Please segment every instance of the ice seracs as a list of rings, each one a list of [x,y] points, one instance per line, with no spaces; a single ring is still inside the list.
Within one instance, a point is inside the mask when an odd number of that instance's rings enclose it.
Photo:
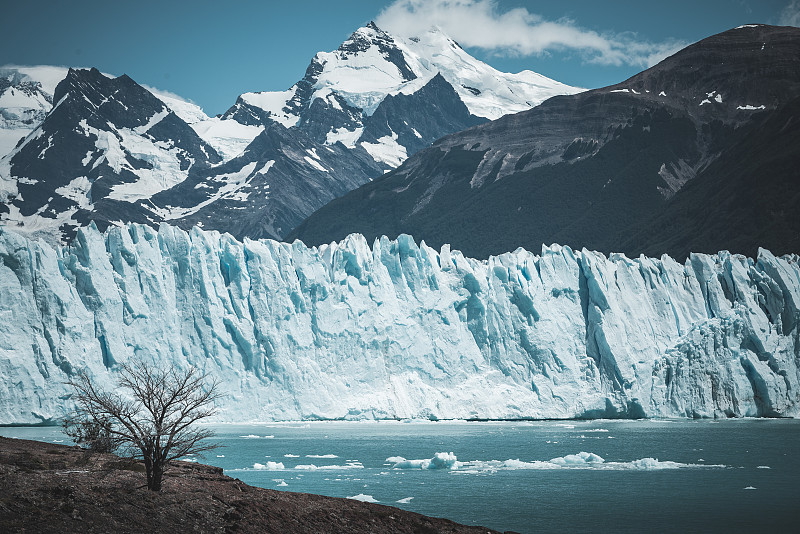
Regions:
[[[800,306],[800,267],[796,256],[775,257],[763,249],[756,260],[729,254],[695,254],[683,265],[669,258],[631,258],[557,246],[543,247],[539,255],[521,249],[478,262],[444,246],[439,252],[402,234],[397,240],[379,239],[371,246],[359,235],[316,248],[267,240],[242,242],[215,232],[127,224],[101,233],[92,226],[81,229],[72,245],[58,250],[0,228],[0,316],[14,319],[0,321],[0,424],[52,422],[71,406],[65,380],[78,369],[86,369],[101,386],[114,384],[116,364],[135,356],[178,367],[199,366],[220,380],[227,394],[218,419],[224,421],[322,419],[660,417],[797,416]],[[429,465],[447,465],[457,459],[444,454]]]

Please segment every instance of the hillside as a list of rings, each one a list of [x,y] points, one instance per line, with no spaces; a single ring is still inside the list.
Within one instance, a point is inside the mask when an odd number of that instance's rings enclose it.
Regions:
[[[90,453],[77,447],[0,437],[0,531],[49,533],[78,532],[151,533],[159,532],[322,533],[491,533],[487,528],[462,526],[448,520],[432,518],[390,507],[352,500],[256,488],[224,475],[220,468],[182,461],[166,473],[163,491],[156,493],[143,488],[144,465],[109,454]]]

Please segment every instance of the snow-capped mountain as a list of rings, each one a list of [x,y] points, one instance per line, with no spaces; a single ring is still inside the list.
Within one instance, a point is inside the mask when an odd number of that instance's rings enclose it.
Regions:
[[[184,227],[200,223],[206,228],[232,232],[236,236],[281,238],[322,205],[399,165],[409,156],[439,138],[509,112],[525,109],[554,94],[578,91],[530,72],[503,74],[473,58],[437,29],[410,40],[395,38],[371,24],[355,33],[334,52],[316,54],[302,80],[286,92],[244,93],[230,110],[220,117],[208,117],[198,106],[168,93],[138,85],[127,76],[116,78],[91,70],[69,70],[57,67],[6,68],[0,79],[0,150],[0,213],[3,223],[56,244],[72,238],[75,228],[93,220],[101,227],[132,221],[153,224],[165,221]],[[57,94],[70,96],[61,104]]]
[[[408,159],[401,167],[320,209],[289,236],[311,245],[331,242],[357,231],[370,239],[407,233],[437,246],[448,242],[477,258],[520,247],[533,248],[554,242],[631,255],[668,253],[683,259],[692,251],[712,252],[723,249],[754,255],[760,245],[781,253],[797,251],[800,246],[800,119],[800,28],[750,25],[701,40],[622,83],[573,95],[557,96],[534,108],[450,135]]]
[[[390,35],[372,23],[355,31],[335,52],[319,52],[312,60],[303,79],[286,91],[245,93],[224,116],[246,124],[262,123],[267,117],[289,127],[300,127],[316,141],[329,144],[339,141],[351,148],[359,143],[370,118],[388,95],[414,94],[439,74],[451,86],[472,115],[485,119],[496,119],[503,115],[528,109],[555,95],[576,93],[581,90],[555,81],[530,71],[513,74],[503,73],[472,57],[437,27],[416,37],[402,38]],[[394,142],[387,140],[384,144],[391,146]]]
[[[229,421],[263,421],[276,419],[670,417],[800,416],[800,268],[797,256],[776,257],[763,249],[755,259],[723,253],[693,255],[684,264],[667,257],[633,259],[552,245],[535,254],[521,249],[480,262],[445,247],[438,251],[405,237],[376,240],[371,248],[360,234],[318,249],[266,240],[241,242],[215,232],[130,225],[101,233],[93,227],[82,228],[70,247],[55,249],[0,228],[0,317],[12,318],[0,321],[0,424],[53,422],[71,407],[67,380],[77,369],[86,369],[101,387],[112,387],[118,364],[134,356],[181,369],[196,365],[218,380],[225,395],[219,419]]]
[[[65,77],[67,72],[66,68],[41,66],[39,67],[0,67],[0,158],[11,152],[20,140],[32,132],[44,119],[53,106],[53,94],[58,83]]]
[[[365,177],[379,172],[372,157],[363,149],[349,149],[340,144],[329,146],[319,146],[297,129],[288,129],[277,123],[271,123],[249,144],[243,153],[229,161],[191,173],[187,179],[174,187],[151,197],[142,207],[153,214],[152,220],[174,221],[182,227],[187,228],[198,225],[204,228],[224,231],[238,237],[262,238],[284,235],[301,221],[304,213],[310,213],[337,196],[342,195],[362,184]]]
[[[160,100],[126,76],[110,78],[95,70],[70,70],[53,92],[53,107],[39,125],[0,161],[0,176],[3,180],[0,194],[5,202],[4,223],[58,243],[66,227],[82,226],[94,219],[106,224],[116,221],[148,221],[136,208],[136,202],[182,182],[194,167],[206,167],[221,160],[220,156]]]

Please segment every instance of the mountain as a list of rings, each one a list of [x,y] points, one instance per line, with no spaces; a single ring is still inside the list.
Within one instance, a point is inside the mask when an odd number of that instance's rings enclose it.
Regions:
[[[342,195],[363,184],[367,176],[380,173],[370,155],[364,149],[351,150],[339,143],[331,146],[317,144],[297,129],[288,129],[278,123],[270,123],[263,129],[240,155],[226,162],[191,173],[186,180],[168,190],[157,193],[141,204],[142,209],[154,213],[152,220],[170,221],[186,229],[196,225],[229,233],[239,238],[272,238],[283,235],[302,221],[305,214],[311,213],[337,196]]]
[[[318,142],[331,144],[340,141],[350,147],[358,145],[376,110],[388,96],[415,93],[437,76],[441,76],[473,116],[485,119],[495,119],[506,114],[528,109],[555,95],[576,93],[581,90],[560,83],[530,71],[513,74],[503,73],[473,58],[439,28],[434,28],[417,36],[406,38],[390,35],[372,22],[353,33],[335,52],[319,52],[312,60],[303,78],[287,91],[246,93],[222,116],[246,124],[261,124],[267,117],[289,127],[298,127]],[[426,129],[419,127],[418,132],[426,138]]]
[[[178,97],[142,86],[126,76],[116,78],[92,69],[5,67],[0,72],[0,213],[3,224],[53,243],[69,242],[77,228],[93,220],[100,228],[127,222],[155,224],[166,221],[187,229],[196,224],[240,237],[281,239],[319,207],[401,164],[409,156],[443,136],[473,126],[506,113],[526,109],[555,94],[579,91],[531,72],[504,74],[473,58],[438,29],[407,40],[391,36],[373,24],[355,31],[335,52],[316,54],[303,79],[286,92],[243,94],[223,116],[210,118],[197,106]]]
[[[126,76],[111,79],[96,70],[70,70],[53,93],[54,105],[41,124],[0,161],[0,175],[7,177],[4,195],[7,201],[0,209],[5,212],[4,223],[35,229],[44,227],[58,235],[64,226],[82,226],[93,220],[107,224],[116,221],[142,220],[135,203],[184,180],[193,167],[206,167],[221,160],[220,156],[160,100]]]
[[[53,105],[52,97],[56,86],[66,75],[66,69],[54,67],[0,67],[0,159],[11,151],[20,140],[32,132],[42,121]]]
[[[763,249],[755,259],[725,253],[692,255],[684,264],[667,257],[637,259],[554,246],[535,254],[522,249],[480,261],[444,247],[438,252],[405,236],[378,240],[370,247],[359,234],[318,249],[266,240],[240,242],[227,235],[193,229],[188,233],[170,226],[124,225],[101,233],[93,226],[79,229],[72,246],[56,249],[0,228],[0,316],[15,319],[0,321],[0,424],[51,422],[71,407],[67,379],[78,369],[86,369],[99,386],[112,387],[118,363],[135,356],[181,368],[196,365],[219,380],[225,395],[219,421],[294,420],[298,419],[668,417],[800,416],[800,265],[798,256],[776,257]]]
[[[800,28],[747,25],[704,39],[620,84],[575,95],[555,97],[534,108],[444,138],[407,160],[401,167],[323,207],[289,235],[311,245],[337,240],[354,231],[371,238],[409,233],[437,246],[447,242],[473,256],[484,257],[521,246],[536,249],[544,243],[557,242],[609,252],[659,255],[665,252],[683,259],[692,251],[730,250],[754,255],[762,245],[781,253],[800,250],[799,188],[800,144],[796,142],[800,91]]]

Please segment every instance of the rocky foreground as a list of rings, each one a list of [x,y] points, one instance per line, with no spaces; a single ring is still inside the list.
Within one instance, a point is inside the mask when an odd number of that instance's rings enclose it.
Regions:
[[[284,492],[254,487],[224,475],[221,468],[193,463],[179,462],[167,472],[161,493],[149,492],[144,485],[143,464],[110,454],[91,453],[76,447],[0,437],[0,532],[113,532],[118,533],[165,532],[354,533],[485,533],[493,531],[480,527],[471,527],[386,506],[308,494]]]

